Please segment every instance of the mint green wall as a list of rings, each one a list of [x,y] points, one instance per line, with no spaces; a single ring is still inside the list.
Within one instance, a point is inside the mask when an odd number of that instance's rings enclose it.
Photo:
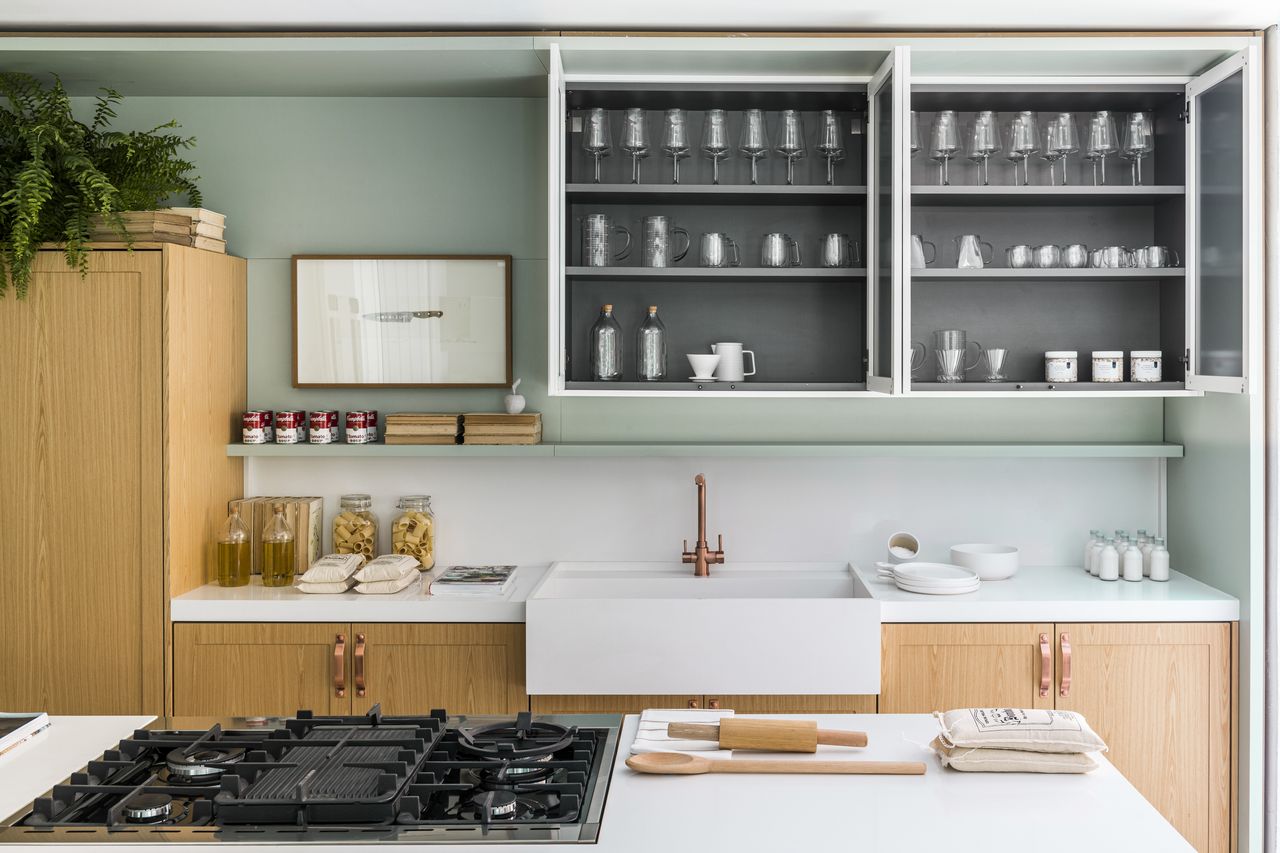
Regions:
[[[546,254],[545,101],[534,99],[474,98],[130,98],[121,108],[121,121],[142,127],[176,117],[199,142],[195,152],[208,207],[228,214],[229,250],[250,260],[249,404],[265,407],[455,411],[500,408],[502,391],[297,390],[290,387],[291,342],[289,256],[296,253],[402,252],[508,253],[514,256],[516,370],[532,410],[545,412],[545,435],[551,440],[649,439],[1004,440],[1161,440],[1163,407],[1159,400],[687,400],[549,399],[546,395]]]

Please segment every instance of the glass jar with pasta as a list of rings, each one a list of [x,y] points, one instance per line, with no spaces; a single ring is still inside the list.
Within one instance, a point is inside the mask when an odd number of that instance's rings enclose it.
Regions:
[[[411,495],[400,498],[396,506],[403,512],[392,524],[392,553],[411,556],[417,559],[424,571],[433,568],[435,561],[435,524],[429,496],[423,495]]]
[[[333,551],[339,554],[358,554],[362,559],[362,564],[374,558],[377,546],[378,524],[376,516],[371,511],[371,497],[367,494],[347,494],[340,497],[340,513],[333,519],[332,529]]]

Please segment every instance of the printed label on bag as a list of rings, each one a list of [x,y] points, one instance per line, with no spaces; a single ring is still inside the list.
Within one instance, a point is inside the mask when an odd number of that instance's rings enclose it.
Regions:
[[[1081,720],[1073,713],[1048,710],[1035,710],[1000,708],[976,708],[970,710],[975,725],[979,731],[1015,730],[1030,731],[1082,731]]]

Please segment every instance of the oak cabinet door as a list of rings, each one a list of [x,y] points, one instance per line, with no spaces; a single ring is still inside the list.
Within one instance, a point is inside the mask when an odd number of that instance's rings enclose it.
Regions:
[[[879,702],[879,713],[925,713],[971,707],[1052,708],[1052,638],[1053,626],[1049,624],[885,624],[882,636],[882,684]]]
[[[174,644],[173,678],[174,714],[178,716],[218,716],[293,715],[301,708],[328,715],[351,713],[349,625],[344,623],[322,624],[300,623],[178,623],[173,626]]]
[[[647,709],[679,709],[704,707],[704,697],[700,695],[536,695],[530,697],[531,711],[536,714],[566,714],[570,713],[601,714],[638,714]]]
[[[457,623],[387,624],[352,624],[353,710],[360,714],[378,702],[386,714],[420,714],[432,709],[445,709],[451,714],[511,714],[528,709],[525,680],[524,624]]]
[[[1080,712],[1110,747],[1106,758],[1202,853],[1227,853],[1230,843],[1231,660],[1229,623],[1159,624],[1057,624],[1055,637],[1059,658],[1056,708]]]

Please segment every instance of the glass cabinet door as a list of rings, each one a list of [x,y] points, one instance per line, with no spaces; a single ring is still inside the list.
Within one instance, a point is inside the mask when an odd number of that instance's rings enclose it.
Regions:
[[[1188,133],[1187,180],[1187,270],[1189,289],[1187,387],[1193,390],[1239,393],[1250,392],[1251,349],[1259,343],[1251,332],[1251,319],[1256,319],[1261,243],[1253,238],[1258,219],[1259,175],[1251,174],[1255,140],[1252,129],[1260,121],[1254,98],[1256,87],[1248,53],[1240,53],[1212,68],[1187,86]]]
[[[905,140],[909,48],[897,47],[879,68],[868,87],[868,236],[868,360],[867,381],[869,390],[899,394],[902,390],[902,345],[903,227]]]

